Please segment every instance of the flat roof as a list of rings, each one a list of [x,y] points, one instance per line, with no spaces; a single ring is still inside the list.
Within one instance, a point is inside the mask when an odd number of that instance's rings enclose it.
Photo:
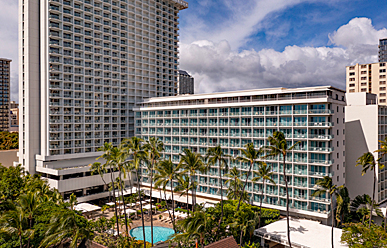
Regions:
[[[273,88],[267,88],[247,90],[233,91],[220,92],[197,94],[189,94],[173,96],[159,97],[154,97],[146,99],[141,103],[148,103],[169,101],[178,100],[202,99],[211,98],[224,97],[241,96],[254,95],[275,94],[288,93],[305,92],[309,92],[323,90],[336,90],[345,93],[345,90],[340,89],[332,86],[313,86],[315,87],[292,88],[285,88],[281,87]]]
[[[314,248],[322,248],[331,247],[331,227],[326,225],[320,224],[319,222],[310,220],[302,219],[290,218],[290,236],[293,247]],[[254,235],[262,237],[267,240],[283,244],[287,244],[287,222],[286,218],[270,224],[266,226],[260,228],[254,231]],[[341,243],[342,230],[338,228],[334,228],[334,248],[347,248],[348,246]]]

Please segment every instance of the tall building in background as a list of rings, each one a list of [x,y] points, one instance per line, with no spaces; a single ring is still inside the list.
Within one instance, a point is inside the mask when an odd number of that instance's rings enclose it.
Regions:
[[[171,158],[174,163],[179,163],[179,154],[184,152],[186,148],[204,155],[209,147],[220,145],[225,153],[235,157],[241,154],[239,149],[252,142],[256,148],[268,145],[267,140],[276,130],[284,133],[290,145],[299,142],[294,151],[290,152],[286,159],[286,168],[289,185],[289,196],[291,200],[291,214],[295,216],[307,217],[329,223],[330,207],[329,195],[314,198],[313,193],[317,189],[316,182],[326,176],[331,176],[335,185],[345,185],[345,166],[344,121],[345,91],[328,86],[300,88],[289,89],[279,88],[191,95],[183,95],[148,99],[136,108],[136,134],[146,140],[153,136],[162,140],[166,146],[162,157],[166,159]],[[285,211],[286,199],[286,192],[284,183],[282,159],[275,157],[264,160],[272,167],[274,174],[272,178],[277,184],[268,183],[265,185],[263,202],[264,206]],[[198,173],[197,178],[198,186],[197,195],[209,198],[219,199],[221,193],[227,195],[227,185],[220,191],[218,166],[212,166],[207,173]],[[262,190],[262,182],[253,182],[251,174],[246,188],[250,196],[250,201],[259,204]],[[230,160],[229,166],[238,168],[242,174],[248,172],[250,165]],[[148,176],[143,174],[141,180],[144,186],[150,185]],[[258,169],[255,164],[253,172]]]
[[[380,158],[381,154],[374,152],[380,147],[379,140],[384,140],[387,136],[387,107],[379,105],[377,99],[377,95],[365,93],[346,94],[347,105],[345,111],[345,120],[346,162],[347,164],[345,172],[347,180],[345,181],[352,199],[358,195],[368,194],[372,197],[373,187],[373,172],[368,172],[362,177],[362,166],[355,166],[359,157],[365,153],[370,152],[374,155],[375,159]],[[375,202],[382,203],[387,200],[387,167],[381,168],[376,165],[376,185]],[[377,162],[386,166],[386,155]]]
[[[169,96],[177,94],[179,25],[178,16],[179,11],[188,7],[188,3],[181,0],[69,0],[24,0],[19,3],[19,36],[20,64],[19,99],[21,116],[19,125],[20,131],[19,162],[31,173],[40,173],[67,198],[73,191],[81,201],[98,198],[107,193],[98,175],[91,176],[88,165],[94,162],[101,153],[98,149],[107,141],[117,146],[122,139],[132,136],[134,132],[134,118],[132,110],[135,103],[142,101],[143,97]]]
[[[4,58],[0,58],[0,131],[9,131],[10,124],[9,115],[10,92],[10,64],[12,60]]]
[[[379,39],[379,62],[387,62],[387,38],[383,38],[385,39]]]
[[[346,66],[346,85],[347,93],[365,92],[370,93],[378,94],[379,104],[387,105],[387,87],[386,80],[387,82],[386,74],[387,76],[386,69],[387,69],[386,62],[377,62],[379,63],[362,64],[358,64],[351,66]]]
[[[179,79],[178,86],[178,92],[180,95],[185,94],[194,94],[194,78],[185,71],[181,70],[179,70],[179,76],[178,81]]]
[[[19,107],[18,109],[19,104],[14,101],[11,101],[10,104],[10,132],[18,132],[19,118]]]

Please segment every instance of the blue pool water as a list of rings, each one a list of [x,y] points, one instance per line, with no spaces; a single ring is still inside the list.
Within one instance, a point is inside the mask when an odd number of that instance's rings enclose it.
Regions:
[[[164,227],[157,226],[153,226],[153,242],[156,243],[160,241],[166,241],[170,235],[174,234],[174,233],[173,229]],[[138,240],[143,240],[143,230],[142,226],[130,230],[130,235]],[[145,226],[145,239],[147,242],[151,242],[151,226]]]

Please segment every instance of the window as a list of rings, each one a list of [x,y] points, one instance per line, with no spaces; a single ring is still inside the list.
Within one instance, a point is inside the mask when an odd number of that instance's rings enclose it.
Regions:
[[[356,91],[354,89],[350,89],[349,91],[350,93],[354,93]]]
[[[361,65],[361,69],[367,68],[367,65]]]
[[[386,93],[380,93],[379,96],[381,97],[385,97],[386,95]]]
[[[381,69],[380,68],[379,73],[385,73],[386,71],[386,69]]]
[[[387,63],[380,63],[380,67],[384,67],[386,64]]]
[[[381,85],[385,85],[386,83],[386,81],[380,81],[379,84]]]
[[[367,71],[361,71],[361,74],[367,74]]]
[[[381,91],[385,91],[386,89],[386,87],[380,87],[379,90]]]
[[[355,84],[351,83],[353,84],[349,84],[349,87],[355,87]]]
[[[362,81],[361,86],[367,86],[367,82],[363,82]]]
[[[339,118],[337,118],[337,125],[339,122]]]
[[[337,164],[337,170],[339,170],[339,164]]]
[[[351,66],[350,65],[349,70],[354,70],[355,68],[355,66]]]
[[[355,81],[355,78],[349,78],[349,81]]]
[[[337,153],[337,158],[339,158],[339,153]]]
[[[339,130],[337,130],[337,135],[339,135]]]
[[[339,176],[337,176],[337,181],[339,181]]]
[[[351,72],[350,71],[349,76],[354,76],[355,74],[355,72]]]
[[[379,78],[382,79],[386,78],[386,75],[379,75]]]
[[[386,103],[386,99],[380,99],[380,103]]]
[[[337,112],[339,112],[339,106],[337,106]]]
[[[361,80],[367,80],[367,77],[361,77]]]

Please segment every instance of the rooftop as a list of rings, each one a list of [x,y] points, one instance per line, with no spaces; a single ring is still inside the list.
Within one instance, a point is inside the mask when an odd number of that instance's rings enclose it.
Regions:
[[[204,247],[207,248],[239,248],[239,247],[235,240],[233,236],[231,236],[213,243],[206,246]]]
[[[299,219],[291,218],[290,222],[291,242],[293,247],[312,248],[322,248],[331,247],[331,227],[318,223],[320,222],[309,220],[303,219]],[[266,240],[269,240],[276,243],[287,244],[287,227],[286,218],[283,219],[258,229],[254,231],[254,235],[262,237]],[[334,248],[344,248],[348,246],[340,242],[341,238],[342,230],[338,228],[334,228]]]

